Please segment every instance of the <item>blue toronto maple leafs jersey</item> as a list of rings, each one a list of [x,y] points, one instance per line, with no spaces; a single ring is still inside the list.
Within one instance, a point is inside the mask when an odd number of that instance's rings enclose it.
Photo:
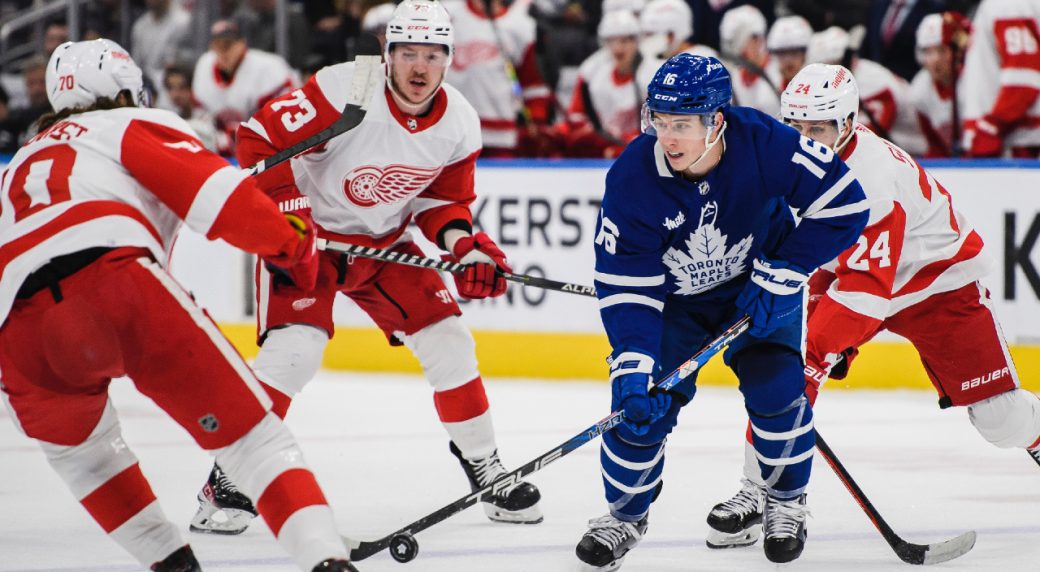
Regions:
[[[753,260],[760,256],[787,262],[808,273],[852,245],[868,220],[867,204],[861,187],[845,164],[827,147],[799,135],[795,130],[752,108],[732,107],[724,111],[727,127],[724,136],[725,151],[719,164],[700,181],[690,181],[672,171],[655,136],[643,135],[631,142],[609,170],[595,240],[596,257],[595,280],[604,325],[616,357],[643,362],[639,370],[650,373],[660,354],[664,302],[731,305],[746,283]],[[710,330],[714,325],[700,325]]]

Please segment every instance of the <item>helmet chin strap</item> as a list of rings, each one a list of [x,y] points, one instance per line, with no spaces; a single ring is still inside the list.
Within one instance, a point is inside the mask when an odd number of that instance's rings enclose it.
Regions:
[[[835,153],[840,153],[842,150],[851,140],[855,130],[855,124],[849,124],[845,133],[839,133],[839,136],[833,148]],[[850,123],[847,117],[846,119],[846,123]]]
[[[441,74],[441,78],[436,87],[429,96],[425,98],[419,103],[412,103],[405,99],[403,95],[399,93],[395,86],[391,69],[391,64],[388,63],[386,67],[386,83],[395,101],[403,110],[411,115],[416,115],[422,113],[425,107],[429,104],[439,91],[445,79],[447,69]]]
[[[724,120],[718,134],[714,140],[715,141],[709,141],[711,134],[710,129],[705,136],[705,149],[695,161],[691,165],[686,168],[686,171],[692,171],[711,151],[723,139],[723,135],[727,127],[727,122]]]

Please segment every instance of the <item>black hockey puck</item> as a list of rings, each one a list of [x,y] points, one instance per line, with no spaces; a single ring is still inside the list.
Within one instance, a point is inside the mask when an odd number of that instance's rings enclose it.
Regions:
[[[405,563],[412,561],[418,555],[419,546],[416,540],[410,533],[405,532],[394,535],[390,540],[389,548],[392,558],[398,562]]]

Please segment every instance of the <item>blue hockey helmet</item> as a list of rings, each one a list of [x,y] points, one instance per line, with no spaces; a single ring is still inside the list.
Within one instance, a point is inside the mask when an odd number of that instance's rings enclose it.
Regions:
[[[717,58],[695,55],[687,53],[681,53],[672,57],[660,67],[649,84],[646,107],[649,111],[672,114],[689,114],[704,115],[713,113],[727,106],[732,98],[732,87],[729,73],[724,66]]]

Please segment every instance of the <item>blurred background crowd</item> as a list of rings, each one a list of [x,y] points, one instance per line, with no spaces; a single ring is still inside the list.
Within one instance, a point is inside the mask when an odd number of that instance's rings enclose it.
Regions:
[[[462,91],[478,111],[487,157],[614,157],[640,130],[640,108],[648,81],[663,60],[682,51],[720,57],[732,74],[735,104],[755,107],[774,116],[779,112],[779,95],[799,69],[810,62],[841,63],[853,71],[861,89],[861,121],[918,157],[1039,157],[1040,149],[1040,65],[1039,0],[444,0],[455,25],[455,54],[446,80]],[[266,101],[307,81],[319,68],[351,59],[354,40],[362,31],[381,34],[395,3],[367,0],[0,0],[0,153],[13,153],[33,131],[33,121],[49,109],[44,79],[49,54],[64,40],[107,37],[126,46],[145,73],[154,105],[174,110],[192,124],[209,147],[231,156],[236,128]]]

